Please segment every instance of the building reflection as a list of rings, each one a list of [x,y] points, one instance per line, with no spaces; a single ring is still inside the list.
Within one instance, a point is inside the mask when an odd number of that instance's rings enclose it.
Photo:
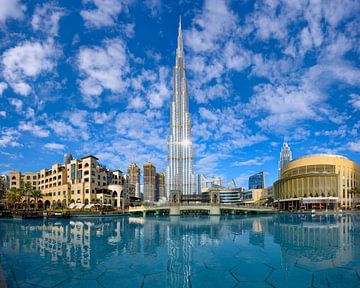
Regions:
[[[360,240],[360,216],[355,215],[333,216],[289,215],[277,215],[270,217],[239,217],[235,216],[217,217],[212,216],[195,218],[177,217],[153,217],[141,218],[131,217],[60,221],[0,221],[0,242],[3,253],[10,255],[17,255],[36,254],[53,262],[64,263],[71,268],[91,269],[115,256],[124,259],[129,259],[127,263],[145,257],[159,261],[166,261],[167,266],[169,286],[178,287],[190,287],[190,277],[194,272],[195,262],[202,262],[198,250],[205,250],[209,254],[214,247],[222,249],[226,241],[233,241],[234,255],[237,247],[253,247],[253,249],[274,249],[274,244],[280,252],[283,266],[300,265],[306,267],[311,267],[328,268],[346,264],[358,256],[360,250],[356,248]],[[150,271],[138,271],[146,275]],[[140,257],[132,258],[135,254]]]
[[[282,256],[285,266],[289,267],[295,264],[310,268],[315,266],[319,269],[324,269],[347,264],[359,256],[359,250],[355,248],[360,239],[360,233],[353,233],[356,231],[360,232],[359,219],[359,215],[345,215],[341,216],[327,215],[280,215],[275,217],[274,226],[274,241],[280,245],[282,252]]]

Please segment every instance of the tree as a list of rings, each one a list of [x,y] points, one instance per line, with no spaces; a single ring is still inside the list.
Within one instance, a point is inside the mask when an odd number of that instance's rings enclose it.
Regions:
[[[353,204],[355,204],[354,198],[358,198],[360,193],[360,189],[357,187],[352,187],[349,192],[349,193],[353,199]]]
[[[33,189],[33,188],[30,182],[26,182],[24,185],[23,183],[21,188],[23,193],[23,194],[25,197],[27,205],[27,209],[29,206],[29,198],[32,193]]]
[[[14,209],[17,203],[21,202],[23,196],[22,194],[22,190],[14,187],[12,187],[8,193],[7,196],[7,200],[8,204],[12,205]]]
[[[38,200],[42,198],[42,194],[41,190],[37,190],[35,189],[31,191],[31,197],[34,198],[35,203],[36,207],[37,210],[38,208]]]

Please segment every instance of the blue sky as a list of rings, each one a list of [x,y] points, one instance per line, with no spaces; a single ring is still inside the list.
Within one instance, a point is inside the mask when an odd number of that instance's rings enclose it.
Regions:
[[[46,1],[0,0],[0,173],[12,170],[37,171],[62,161],[63,154],[70,150],[76,158],[91,153],[110,168],[124,170],[133,160],[140,165],[148,161],[154,162],[159,170],[165,170],[167,153],[166,140],[169,123],[169,104],[172,92],[172,70],[175,60],[178,19],[181,14],[183,31],[195,152],[195,173],[203,172],[208,176],[223,176],[226,182],[234,178],[238,185],[247,185],[248,176],[259,171],[266,171],[268,185],[277,178],[277,162],[284,137],[288,140],[295,158],[310,153],[337,153],[360,163],[360,5],[357,0],[307,1],[220,1],[110,0]]]

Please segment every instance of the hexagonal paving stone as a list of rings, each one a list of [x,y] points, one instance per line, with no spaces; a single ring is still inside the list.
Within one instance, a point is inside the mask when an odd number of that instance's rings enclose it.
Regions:
[[[25,282],[26,280],[26,273],[23,269],[19,269],[15,267],[13,267],[12,269],[11,267],[12,273],[13,274],[17,284],[21,284]]]
[[[177,261],[174,262],[169,264],[169,270],[175,273],[176,273],[184,275],[192,275],[203,271],[206,269],[204,265],[204,263],[197,261],[191,261],[191,262],[187,264]]]
[[[268,284],[269,283],[261,282],[242,282],[238,284],[235,288],[272,288],[274,287]]]
[[[190,283],[190,279],[188,276],[175,273],[171,272],[161,272],[163,273],[159,273],[145,276],[144,283],[144,288],[163,287],[171,287],[175,288],[180,287],[191,287]]]
[[[204,261],[205,266],[207,269],[214,270],[222,270],[227,271],[233,268],[239,264],[239,259],[233,258],[235,257],[225,256],[214,256]]]
[[[141,274],[135,271],[130,271],[127,269],[107,269],[97,280],[100,284],[107,288],[118,287],[135,287],[133,288],[139,287],[143,284],[144,276]]]
[[[89,280],[81,279],[83,280],[77,279],[70,279],[66,281],[65,281],[59,285],[56,286],[56,288],[67,288],[71,287],[82,288],[90,288],[88,287],[95,288],[102,288],[102,286],[95,280]]]
[[[238,281],[243,282],[243,281],[250,282],[259,281],[263,282],[270,274],[272,270],[271,268],[261,263],[245,263],[245,262],[241,264],[232,269],[231,271]]]
[[[84,269],[85,268],[76,269],[72,270],[72,278],[77,279],[94,280],[96,279],[107,270],[103,267],[94,267],[96,268]]]
[[[159,273],[167,271],[168,267],[168,261],[166,260],[156,260],[154,261],[142,261],[138,263],[134,264],[130,266],[130,269],[134,270],[144,275],[148,275],[152,274]]]
[[[238,282],[230,273],[229,271],[205,271],[203,272],[197,273],[193,275],[190,277],[191,281],[191,286],[192,288],[201,287],[220,287],[224,288],[229,287],[234,287]]]
[[[26,282],[30,284],[37,285],[44,287],[51,287],[61,283],[62,282],[69,278],[70,274],[68,270],[63,267],[57,265],[55,266],[49,266],[43,267],[40,269],[33,269],[26,271]]]
[[[312,285],[312,273],[308,271],[295,267],[291,267],[291,269],[289,270],[281,269],[273,271],[269,277],[266,281],[267,282],[274,286],[278,288],[285,287],[283,288],[292,287],[311,287]]]
[[[360,284],[360,281],[355,271],[347,269],[339,268],[334,268],[332,269],[328,269],[317,272],[314,273],[314,286],[317,287],[353,287],[358,284]]]

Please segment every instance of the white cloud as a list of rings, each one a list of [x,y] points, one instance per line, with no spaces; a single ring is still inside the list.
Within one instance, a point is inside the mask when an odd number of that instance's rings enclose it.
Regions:
[[[225,1],[221,1],[207,0],[204,5],[203,10],[201,14],[195,17],[193,21],[194,27],[185,33],[186,45],[196,52],[205,51],[210,51],[219,48],[219,44],[218,39],[228,34],[235,25],[236,17],[232,11],[230,10]]]
[[[23,111],[23,101],[19,99],[15,98],[10,98],[9,101],[11,105],[15,106],[15,109],[18,114],[22,113]]]
[[[360,141],[352,141],[354,142],[350,142],[348,145],[348,149],[355,152],[360,152]]]
[[[51,142],[53,143],[46,143],[44,146],[44,148],[52,150],[61,150],[61,151],[65,149],[65,146],[63,144],[55,143]]]
[[[186,53],[186,58],[191,60],[186,61],[190,77],[189,88],[190,95],[194,95],[197,103],[206,103],[217,98],[226,99],[231,95],[232,83],[226,76],[233,71],[241,72],[251,64],[252,53],[241,46],[238,29],[238,19],[226,1],[220,1],[206,0],[201,12],[196,14],[190,29],[184,31],[184,45],[190,49],[189,53]]]
[[[26,6],[21,4],[21,0],[0,0],[0,22],[4,23],[6,20],[11,18],[14,19],[22,19],[24,15],[23,14],[26,10]]]
[[[113,93],[119,93],[124,92],[128,84],[125,77],[129,71],[128,58],[126,51],[126,47],[124,43],[121,39],[118,38],[104,41],[104,46],[86,47],[81,48],[77,58],[78,65],[82,78],[79,82],[81,91],[83,95],[83,101],[89,108],[98,108],[101,102],[100,96],[104,90],[108,90]]]
[[[103,112],[94,112],[93,117],[94,122],[97,124],[103,124],[108,123],[113,120],[116,115],[116,111],[110,111],[109,113]]]
[[[31,23],[34,31],[42,31],[49,35],[54,36],[58,36],[59,24],[59,19],[65,15],[65,10],[57,6],[55,2],[49,2],[51,3],[46,3],[41,6],[39,5],[37,6],[33,15]]]
[[[79,110],[75,109],[70,111],[65,112],[62,118],[59,118],[55,120],[47,121],[48,127],[51,129],[59,136],[63,139],[74,141],[78,141],[83,140],[87,141],[90,137],[89,118],[90,113],[84,110]]]
[[[171,96],[172,91],[168,88],[169,78],[169,71],[164,67],[160,67],[159,72],[159,79],[153,83],[146,95],[149,101],[150,107],[155,108],[160,108],[163,106],[164,102],[169,100]]]
[[[29,132],[35,136],[37,137],[44,138],[49,136],[49,131],[47,130],[43,127],[39,125],[32,121],[26,122],[21,120],[18,127],[20,131],[25,131]]]
[[[8,87],[7,83],[3,82],[0,82],[0,95],[1,97],[3,93]]]
[[[349,102],[353,107],[356,110],[360,110],[360,95],[358,94],[352,93],[351,95],[350,93],[350,98]]]
[[[17,46],[9,49],[5,51],[2,57],[3,75],[5,79],[13,89],[17,93],[24,96],[28,95],[32,89],[27,80],[33,80],[42,73],[48,72],[52,71],[55,66],[55,60],[57,56],[56,48],[50,43],[52,42],[46,43],[25,41]]]
[[[144,3],[146,7],[150,10],[151,14],[154,18],[156,16],[160,13],[161,5],[161,0],[145,0]]]
[[[146,106],[146,104],[144,100],[139,96],[134,96],[136,97],[130,97],[129,99],[129,103],[127,108],[129,109],[133,109],[139,111],[143,110]]]
[[[6,118],[6,114],[7,115],[6,111],[0,111],[0,117]]]
[[[273,157],[269,156],[264,156],[260,157],[256,157],[253,159],[242,161],[237,161],[232,164],[235,166],[260,166],[264,165],[264,163],[269,161],[273,159]]]
[[[109,26],[113,26],[116,24],[118,16],[123,10],[127,10],[129,5],[134,1],[128,0],[83,0],[84,5],[92,9],[86,9],[81,11],[80,13],[84,20],[86,26],[93,28],[99,28]]]
[[[6,129],[2,129],[0,132],[0,147],[18,147],[22,145],[17,142],[17,141],[20,135],[20,133],[16,130],[12,128],[8,128]]]

